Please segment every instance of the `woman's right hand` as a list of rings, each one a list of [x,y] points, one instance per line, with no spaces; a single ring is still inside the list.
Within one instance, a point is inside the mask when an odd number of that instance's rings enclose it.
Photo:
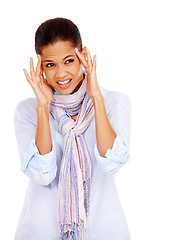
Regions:
[[[31,57],[30,62],[30,72],[31,78],[28,73],[25,69],[23,69],[25,76],[27,80],[31,86],[36,96],[37,100],[37,106],[43,107],[44,106],[49,106],[53,98],[53,92],[51,87],[47,80],[43,76],[43,71],[41,65],[41,57],[42,56],[38,55],[38,61],[36,69],[36,72],[34,69],[33,59]]]

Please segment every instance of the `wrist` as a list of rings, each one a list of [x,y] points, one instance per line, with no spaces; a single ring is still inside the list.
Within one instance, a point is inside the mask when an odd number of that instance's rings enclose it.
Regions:
[[[102,92],[97,92],[99,93],[95,94],[95,96],[91,97],[92,103],[93,101],[94,108],[96,104],[100,102],[100,103],[104,103],[104,99],[101,93]]]
[[[50,104],[40,105],[42,104],[37,104],[37,109],[36,107],[37,115],[40,116],[47,115],[45,116],[49,117],[50,108]]]

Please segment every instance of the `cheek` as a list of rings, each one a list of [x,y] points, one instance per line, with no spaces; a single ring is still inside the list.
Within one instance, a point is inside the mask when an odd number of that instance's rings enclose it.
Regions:
[[[81,74],[82,70],[81,65],[79,62],[77,62],[74,67],[73,72],[74,70],[75,75],[77,75]]]

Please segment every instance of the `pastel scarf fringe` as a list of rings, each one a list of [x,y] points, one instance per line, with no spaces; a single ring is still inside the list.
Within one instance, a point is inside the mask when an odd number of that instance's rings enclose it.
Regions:
[[[88,214],[90,199],[91,171],[91,162],[84,137],[84,132],[86,131],[94,116],[94,108],[91,100],[86,91],[86,78],[77,92],[71,95],[62,95],[55,91],[52,103],[51,104],[51,113],[53,117],[57,122],[59,126],[59,131],[64,135],[64,147],[60,170],[58,190],[59,200],[59,216],[60,240],[64,240],[68,239],[79,240],[83,239],[87,226],[86,218]],[[70,116],[78,114],[75,122]]]

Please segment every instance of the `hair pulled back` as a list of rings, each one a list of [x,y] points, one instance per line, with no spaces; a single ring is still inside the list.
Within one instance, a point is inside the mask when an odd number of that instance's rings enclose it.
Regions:
[[[70,41],[71,44],[72,42],[73,47],[77,47],[81,53],[82,49],[82,41],[80,33],[78,28],[71,20],[64,18],[53,18],[55,19],[50,19],[44,22],[40,25],[36,31],[35,36],[35,50],[37,54],[37,55],[42,54],[42,48],[50,44],[52,45],[57,42],[60,41]]]

